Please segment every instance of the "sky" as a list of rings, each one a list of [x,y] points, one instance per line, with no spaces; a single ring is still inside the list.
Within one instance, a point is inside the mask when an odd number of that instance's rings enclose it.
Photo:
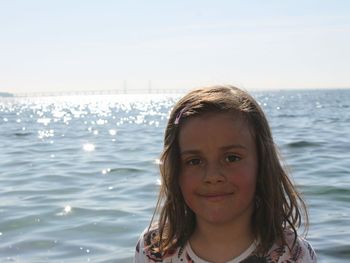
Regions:
[[[231,0],[201,1],[139,0],[0,0],[0,92],[24,93],[129,89],[186,89],[217,84],[232,84],[249,90],[272,89],[338,88],[350,87],[350,0],[265,0]]]

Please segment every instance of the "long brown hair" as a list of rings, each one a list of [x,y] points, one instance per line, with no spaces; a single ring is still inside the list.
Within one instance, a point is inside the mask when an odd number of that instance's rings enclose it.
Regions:
[[[160,160],[160,171],[162,182],[155,213],[158,213],[158,229],[157,234],[153,236],[153,244],[157,243],[157,252],[165,254],[185,244],[193,232],[196,224],[194,212],[185,204],[179,185],[180,159],[178,137],[182,124],[192,117],[202,115],[209,112],[227,112],[240,115],[247,121],[255,140],[258,157],[258,175],[256,189],[256,204],[252,219],[252,226],[255,237],[259,241],[258,252],[263,254],[267,252],[274,242],[286,243],[283,233],[285,229],[291,229],[297,237],[297,229],[301,226],[303,215],[305,225],[308,226],[308,221],[306,205],[290,180],[280,161],[266,117],[259,105],[247,92],[232,86],[216,86],[193,90],[177,102],[172,111],[165,132],[164,147]],[[154,215],[152,221],[156,220]]]

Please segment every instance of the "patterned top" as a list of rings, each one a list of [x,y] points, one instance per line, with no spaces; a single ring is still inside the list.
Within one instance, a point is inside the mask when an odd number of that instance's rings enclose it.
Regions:
[[[256,244],[255,242],[239,256],[225,263],[317,263],[316,255],[312,247],[305,239],[298,237],[295,245],[291,251],[288,246],[292,247],[294,239],[294,233],[286,229],[285,234],[287,245],[283,246],[276,244],[272,246],[266,255],[262,256],[258,256],[256,252]],[[189,243],[182,247],[178,247],[176,250],[169,252],[163,257],[158,253],[153,252],[151,244],[152,236],[155,235],[157,230],[156,229],[148,232],[144,232],[141,236],[137,244],[134,259],[134,263],[211,263],[198,257],[192,249]]]

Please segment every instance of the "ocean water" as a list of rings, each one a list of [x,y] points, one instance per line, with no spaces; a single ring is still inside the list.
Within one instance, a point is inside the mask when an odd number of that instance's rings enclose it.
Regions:
[[[149,222],[155,205],[159,186],[158,160],[162,147],[162,139],[169,111],[180,95],[116,95],[25,98],[0,98],[0,262],[132,262],[135,244],[139,235]],[[311,223],[308,238],[318,254],[318,262],[350,262],[350,90],[313,90],[309,91],[270,91],[253,93],[267,114],[276,141],[295,182],[303,193],[309,207]]]

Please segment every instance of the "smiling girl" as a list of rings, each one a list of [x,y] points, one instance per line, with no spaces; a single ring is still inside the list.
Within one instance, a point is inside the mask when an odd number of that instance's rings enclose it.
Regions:
[[[304,224],[308,224],[306,206],[288,177],[279,160],[268,123],[264,114],[256,101],[246,92],[231,86],[217,86],[192,91],[180,100],[172,110],[166,130],[160,168],[162,180],[159,198],[156,209],[159,214],[157,221],[152,219],[150,226],[141,236],[136,248],[134,262],[193,262],[197,263],[275,262],[316,262],[316,256],[310,244],[297,234],[297,230],[302,223],[302,215],[306,216]]]

